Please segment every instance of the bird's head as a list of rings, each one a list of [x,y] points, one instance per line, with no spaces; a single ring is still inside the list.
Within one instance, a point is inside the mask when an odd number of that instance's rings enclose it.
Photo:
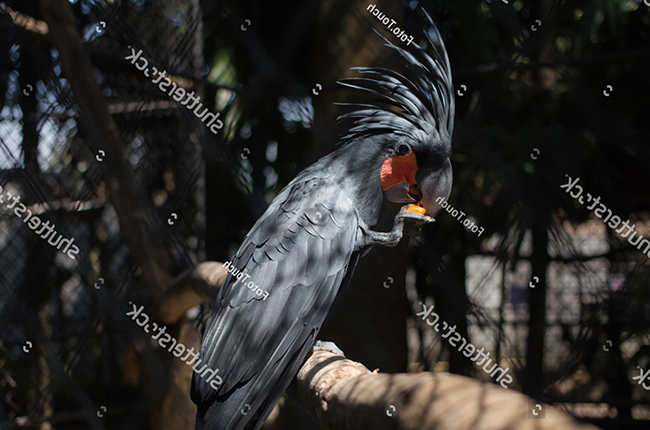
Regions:
[[[398,203],[416,203],[424,207],[426,216],[434,216],[442,207],[434,201],[440,197],[446,200],[450,193],[452,184],[451,149],[451,139],[455,109],[450,64],[441,36],[429,16],[423,11],[428,27],[423,31],[434,51],[433,58],[413,42],[409,50],[394,45],[385,39],[386,46],[397,51],[406,63],[406,73],[402,74],[383,68],[352,68],[370,77],[344,79],[338,82],[345,86],[370,92],[377,97],[372,104],[351,103],[344,104],[362,108],[340,116],[338,121],[349,126],[349,132],[343,140],[351,144],[361,141],[370,142],[380,151],[378,156],[383,157],[380,174],[381,188],[387,200]]]

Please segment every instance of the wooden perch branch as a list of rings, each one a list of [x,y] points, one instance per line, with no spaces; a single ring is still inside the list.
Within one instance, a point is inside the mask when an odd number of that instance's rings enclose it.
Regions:
[[[180,321],[181,319],[189,309],[199,304],[206,303],[212,303],[216,298],[217,294],[227,275],[227,271],[220,262],[204,262],[193,268],[186,271],[173,281],[171,287],[167,290],[162,298],[158,301],[155,312],[156,320],[164,324],[174,324]]]
[[[293,397],[324,430],[390,429],[417,430],[433,429],[438,430],[515,430],[597,430],[595,426],[579,423],[569,416],[547,405],[543,405],[544,418],[537,418],[530,413],[536,402],[520,393],[459,375],[444,373],[384,374],[371,372],[363,365],[326,351],[317,351],[309,357],[300,370],[290,391],[296,393]]]

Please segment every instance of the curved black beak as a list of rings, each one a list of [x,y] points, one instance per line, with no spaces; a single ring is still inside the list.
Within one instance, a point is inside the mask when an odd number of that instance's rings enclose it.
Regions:
[[[426,210],[425,214],[433,218],[442,208],[440,204],[443,200],[447,200],[451,191],[453,178],[451,162],[448,158],[443,164],[441,168],[419,168],[415,176],[418,188],[421,193],[421,199],[420,203]]]

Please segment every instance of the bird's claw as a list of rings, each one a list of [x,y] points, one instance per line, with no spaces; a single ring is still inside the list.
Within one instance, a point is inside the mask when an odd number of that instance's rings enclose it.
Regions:
[[[328,351],[340,356],[345,357],[345,356],[342,350],[338,348],[334,342],[323,341],[317,340],[314,344],[312,348],[312,352],[321,351],[321,350]]]
[[[407,210],[410,205],[404,205],[396,216],[403,219],[406,221],[413,221],[417,225],[421,225],[433,222],[436,220],[432,217],[414,212],[408,212]]]

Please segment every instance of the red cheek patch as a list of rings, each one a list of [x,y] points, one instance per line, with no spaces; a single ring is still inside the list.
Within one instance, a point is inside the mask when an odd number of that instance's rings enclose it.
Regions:
[[[381,174],[381,187],[383,191],[395,185],[406,182],[412,185],[416,183],[415,178],[415,174],[418,168],[415,154],[412,152],[404,156],[396,156],[386,159],[382,165]]]

